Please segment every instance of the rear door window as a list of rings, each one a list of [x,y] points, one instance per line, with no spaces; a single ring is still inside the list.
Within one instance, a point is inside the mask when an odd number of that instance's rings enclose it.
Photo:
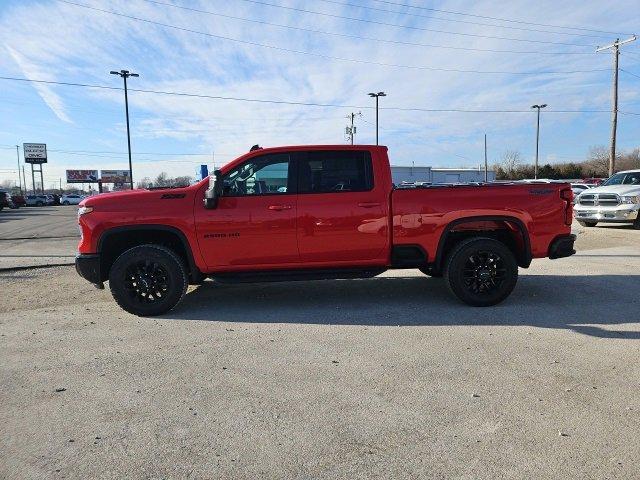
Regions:
[[[371,157],[369,151],[309,151],[300,159],[298,169],[298,193],[332,193],[369,191],[373,189],[373,177]]]

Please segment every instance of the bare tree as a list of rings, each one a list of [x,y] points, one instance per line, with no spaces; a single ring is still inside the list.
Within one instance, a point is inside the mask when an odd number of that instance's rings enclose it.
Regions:
[[[620,155],[620,158],[616,160],[616,170],[623,170],[640,169],[640,148],[636,148],[630,152],[626,153]]]
[[[522,162],[522,160],[520,152],[516,150],[508,150],[503,153],[501,161],[502,167],[505,173],[509,178],[513,178],[515,175]]]
[[[137,184],[137,188],[141,189],[145,189],[150,187],[153,185],[149,177],[145,177],[138,181]]]
[[[583,173],[588,176],[608,176],[609,162],[609,148],[604,146],[593,146],[590,147],[587,159],[583,165]]]

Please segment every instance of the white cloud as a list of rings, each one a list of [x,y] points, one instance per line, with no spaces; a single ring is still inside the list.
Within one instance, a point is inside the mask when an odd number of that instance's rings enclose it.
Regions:
[[[574,75],[538,76],[473,74],[383,67],[284,52],[170,29],[55,2],[23,5],[17,1],[0,19],[0,40],[11,54],[12,62],[0,59],[0,68],[11,70],[16,62],[24,76],[120,86],[120,79],[107,75],[110,69],[128,68],[142,75],[129,83],[136,88],[240,97],[371,106],[368,91],[385,90],[389,96],[381,100],[381,106],[446,108],[527,109],[532,103],[543,102],[556,109],[609,109],[610,72]],[[133,151],[196,151],[240,154],[253,144],[343,143],[347,109],[279,105],[189,98],[130,92]],[[222,18],[144,2],[83,0],[84,4],[217,35],[328,55],[387,63],[469,70],[527,71],[544,70],[585,70],[610,67],[610,57],[593,55],[523,55],[404,46],[318,34]],[[422,113],[381,110],[381,141],[389,145],[395,162],[403,164],[470,165],[480,159],[482,134],[489,133],[491,153],[513,148],[532,154],[533,114]],[[451,35],[349,21],[239,2],[216,0],[180,4],[224,14],[313,29],[394,40],[500,50],[587,51],[591,49]],[[33,85],[61,121],[102,125],[81,135],[61,125],[54,136],[62,149],[125,150],[121,92]],[[605,30],[628,31],[638,26],[637,0],[620,0],[614,7],[600,2],[542,0],[534,4],[521,0],[499,4],[486,0],[471,3],[458,0],[446,0],[437,7],[474,14],[525,19],[532,22],[583,25]],[[289,0],[281,4],[342,15],[355,16],[440,30],[594,45],[606,39],[547,34],[372,12],[333,4]],[[581,154],[592,144],[607,142],[609,115],[565,115],[544,113],[542,155]],[[170,161],[140,163],[140,173],[150,177],[158,169],[193,169],[198,160],[178,155]],[[363,109],[364,121],[358,124],[358,141],[372,143],[375,139],[373,110]],[[620,105],[638,105],[640,83],[625,82]],[[109,117],[77,111],[73,108],[110,109]],[[502,22],[439,14],[431,15],[498,24]],[[632,117],[621,120],[621,130],[640,123]]]
[[[34,83],[33,86],[42,99],[59,119],[65,122],[73,123],[65,111],[62,99],[54,92],[52,88],[45,84]],[[5,47],[10,55],[14,60],[21,70],[26,78],[34,78],[46,80],[53,79],[43,71],[36,65],[31,63],[13,48],[5,43]]]

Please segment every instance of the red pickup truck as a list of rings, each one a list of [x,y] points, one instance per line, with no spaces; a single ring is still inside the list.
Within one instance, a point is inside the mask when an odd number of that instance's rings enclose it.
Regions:
[[[238,158],[197,184],[180,188],[137,190],[93,196],[80,203],[78,220],[82,234],[75,266],[79,274],[100,288],[107,279],[115,301],[126,311],[143,316],[157,315],[171,310],[183,297],[189,284],[199,284],[207,277],[226,282],[371,277],[393,268],[416,268],[433,277],[443,276],[452,293],[471,306],[487,306],[499,303],[511,293],[517,281],[519,267],[527,268],[533,258],[558,258],[572,255],[575,236],[570,233],[572,218],[572,192],[569,184],[485,184],[481,185],[393,186],[386,146],[300,146],[257,149]]]

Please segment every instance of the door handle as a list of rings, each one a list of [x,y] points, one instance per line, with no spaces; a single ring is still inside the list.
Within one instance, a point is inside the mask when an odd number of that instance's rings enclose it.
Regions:
[[[359,205],[357,206],[365,208],[370,208],[379,207],[380,205],[380,203],[376,202],[361,202],[357,204]]]
[[[290,205],[269,205],[268,208],[270,210],[277,211],[288,210],[292,208]]]

